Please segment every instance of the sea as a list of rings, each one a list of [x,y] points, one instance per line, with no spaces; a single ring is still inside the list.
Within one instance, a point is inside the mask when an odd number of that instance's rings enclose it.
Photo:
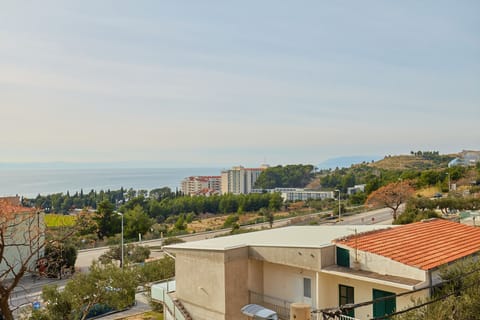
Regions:
[[[71,194],[81,190],[88,192],[93,189],[97,191],[104,190],[117,190],[121,188],[127,189],[132,188],[136,190],[142,189],[147,190],[163,187],[170,187],[174,192],[176,188],[180,189],[181,182],[185,177],[205,175],[220,175],[222,168],[101,168],[63,169],[41,168],[0,168],[0,196],[12,196],[17,195],[29,198],[35,197],[39,194],[44,195],[56,193],[66,193],[67,191]]]

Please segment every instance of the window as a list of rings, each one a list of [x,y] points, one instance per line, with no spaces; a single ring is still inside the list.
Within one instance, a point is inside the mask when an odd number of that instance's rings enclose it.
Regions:
[[[311,279],[309,278],[303,278],[304,290],[304,297],[309,298],[311,298]]]
[[[348,304],[353,304],[354,302],[354,288],[349,286],[341,285],[339,285],[339,305],[342,306]],[[351,317],[354,317],[354,309],[353,309],[349,311],[347,315]]]

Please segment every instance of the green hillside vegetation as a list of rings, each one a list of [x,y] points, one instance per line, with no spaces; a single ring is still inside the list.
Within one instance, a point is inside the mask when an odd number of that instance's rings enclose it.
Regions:
[[[343,193],[347,192],[348,187],[353,187],[354,185],[365,184],[365,192],[367,195],[379,188],[389,183],[401,180],[414,180],[414,185],[417,189],[432,186],[436,186],[442,191],[448,191],[448,178],[452,182],[459,180],[467,174],[471,169],[459,166],[448,168],[448,162],[456,157],[453,155],[441,155],[436,151],[413,152],[413,150],[411,155],[387,156],[382,160],[372,163],[365,163],[353,165],[349,168],[345,168],[332,170],[321,170],[317,175],[314,182],[309,185],[331,190],[340,189]]]
[[[277,166],[268,168],[260,174],[256,182],[255,187],[261,189],[288,188],[304,188],[314,177],[313,173],[314,167],[313,165],[305,165],[299,164],[295,165]]]
[[[385,158],[369,165],[373,167],[381,169],[394,170],[407,170],[411,169],[416,170],[423,170],[428,169],[443,168],[447,167],[448,163],[456,157],[456,155],[441,155],[436,151],[419,151],[415,152],[411,151],[410,155],[385,156]]]

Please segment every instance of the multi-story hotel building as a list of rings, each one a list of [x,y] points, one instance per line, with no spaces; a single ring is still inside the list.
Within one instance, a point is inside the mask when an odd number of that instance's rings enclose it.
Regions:
[[[255,183],[260,173],[268,167],[267,165],[263,165],[259,168],[245,168],[242,166],[236,166],[229,170],[222,171],[221,176],[221,190],[222,194],[230,193],[235,194],[246,194],[251,193]]]
[[[221,176],[191,176],[184,179],[181,184],[182,190],[184,194],[189,195],[195,195],[200,193],[206,190],[213,192],[219,193],[221,190]]]

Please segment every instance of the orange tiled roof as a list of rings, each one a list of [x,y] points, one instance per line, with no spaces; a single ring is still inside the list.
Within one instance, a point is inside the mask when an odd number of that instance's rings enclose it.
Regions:
[[[35,208],[25,207],[17,205],[12,204],[11,201],[9,201],[5,199],[0,199],[0,214],[11,214],[33,212],[37,211],[36,210]]]
[[[357,249],[386,257],[404,264],[416,267],[424,270],[428,270],[480,251],[480,228],[477,228],[441,219],[433,219],[425,221],[414,223],[394,228],[391,228],[358,235],[356,241],[354,235],[344,239],[337,240],[335,242],[354,248],[357,243]]]

